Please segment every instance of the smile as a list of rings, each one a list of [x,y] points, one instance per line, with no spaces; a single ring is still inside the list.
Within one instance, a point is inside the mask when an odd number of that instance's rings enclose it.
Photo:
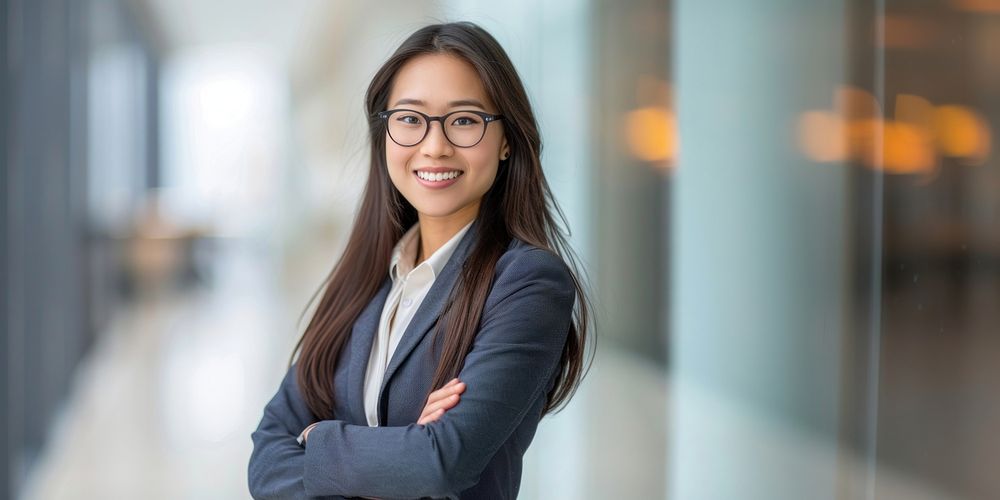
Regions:
[[[421,179],[433,182],[437,182],[454,179],[463,173],[460,171],[454,171],[433,173],[421,171],[416,171],[417,176]]]
[[[446,188],[457,182],[458,178],[465,173],[461,171],[432,172],[418,171],[413,171],[419,183],[426,187],[434,189]]]

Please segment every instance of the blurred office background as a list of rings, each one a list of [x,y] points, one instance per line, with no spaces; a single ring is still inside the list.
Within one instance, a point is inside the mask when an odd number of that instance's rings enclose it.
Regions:
[[[0,499],[245,498],[249,436],[280,379],[308,313],[307,304],[342,249],[366,176],[363,93],[374,70],[406,35],[430,21],[473,20],[490,30],[508,50],[527,85],[543,130],[545,171],[565,212],[596,299],[599,346],[592,370],[570,407],[543,422],[525,459],[522,499],[1000,499],[1000,231],[1000,0],[718,0],[570,0],[329,2],[320,0],[0,0],[0,284]]]

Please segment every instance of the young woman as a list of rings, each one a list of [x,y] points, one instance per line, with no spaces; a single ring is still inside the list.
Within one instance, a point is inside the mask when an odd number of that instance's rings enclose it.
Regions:
[[[571,398],[585,373],[588,302],[577,275],[561,256],[569,250],[550,210],[558,211],[540,165],[541,138],[525,90],[509,58],[493,37],[471,22],[427,26],[411,35],[376,73],[365,97],[370,129],[371,164],[362,204],[343,256],[330,275],[318,307],[295,350],[298,354],[251,437],[254,446],[249,465],[249,485],[253,498],[357,497],[382,498],[515,498],[519,489],[522,459],[542,416],[560,408]]]

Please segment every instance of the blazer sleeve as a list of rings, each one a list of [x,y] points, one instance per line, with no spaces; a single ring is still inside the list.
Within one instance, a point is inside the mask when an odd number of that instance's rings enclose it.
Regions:
[[[304,459],[304,488],[308,495],[359,495],[383,498],[415,497],[456,498],[460,492],[475,485],[488,463],[522,421],[535,400],[545,397],[557,368],[570,326],[576,291],[566,264],[556,255],[546,250],[532,248],[518,254],[496,280],[485,307],[480,329],[458,377],[467,384],[460,403],[431,424],[393,427],[372,427],[353,425],[337,420],[322,421],[310,431]],[[298,456],[289,453],[291,467],[299,467]]]
[[[252,498],[260,500],[293,500],[313,498],[305,490],[303,479],[305,451],[297,442],[297,437],[306,426],[316,420],[302,397],[297,385],[295,364],[286,373],[278,391],[265,407],[263,416],[257,428],[251,435],[253,446],[248,469],[248,484]],[[343,496],[327,496],[327,500],[341,500]]]

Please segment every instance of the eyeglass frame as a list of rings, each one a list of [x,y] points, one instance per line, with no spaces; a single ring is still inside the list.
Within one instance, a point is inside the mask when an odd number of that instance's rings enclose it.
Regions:
[[[443,115],[434,116],[415,110],[407,108],[396,108],[375,113],[375,116],[385,121],[385,129],[391,140],[401,147],[412,147],[418,145],[425,139],[431,128],[431,122],[436,121],[440,123],[442,129],[442,133],[448,142],[452,146],[460,148],[471,148],[476,146],[482,141],[485,136],[489,123],[503,119],[503,115],[497,114],[492,114],[476,110],[458,110],[447,113]],[[474,144],[467,146],[461,146],[454,143],[447,134],[444,120],[450,116],[459,113],[471,113],[480,117],[484,122],[483,132],[480,138]],[[416,142],[409,145],[405,145],[396,140],[389,131],[388,120],[391,115],[402,111],[406,111],[415,113],[423,117],[426,123],[426,127],[423,136]]]

